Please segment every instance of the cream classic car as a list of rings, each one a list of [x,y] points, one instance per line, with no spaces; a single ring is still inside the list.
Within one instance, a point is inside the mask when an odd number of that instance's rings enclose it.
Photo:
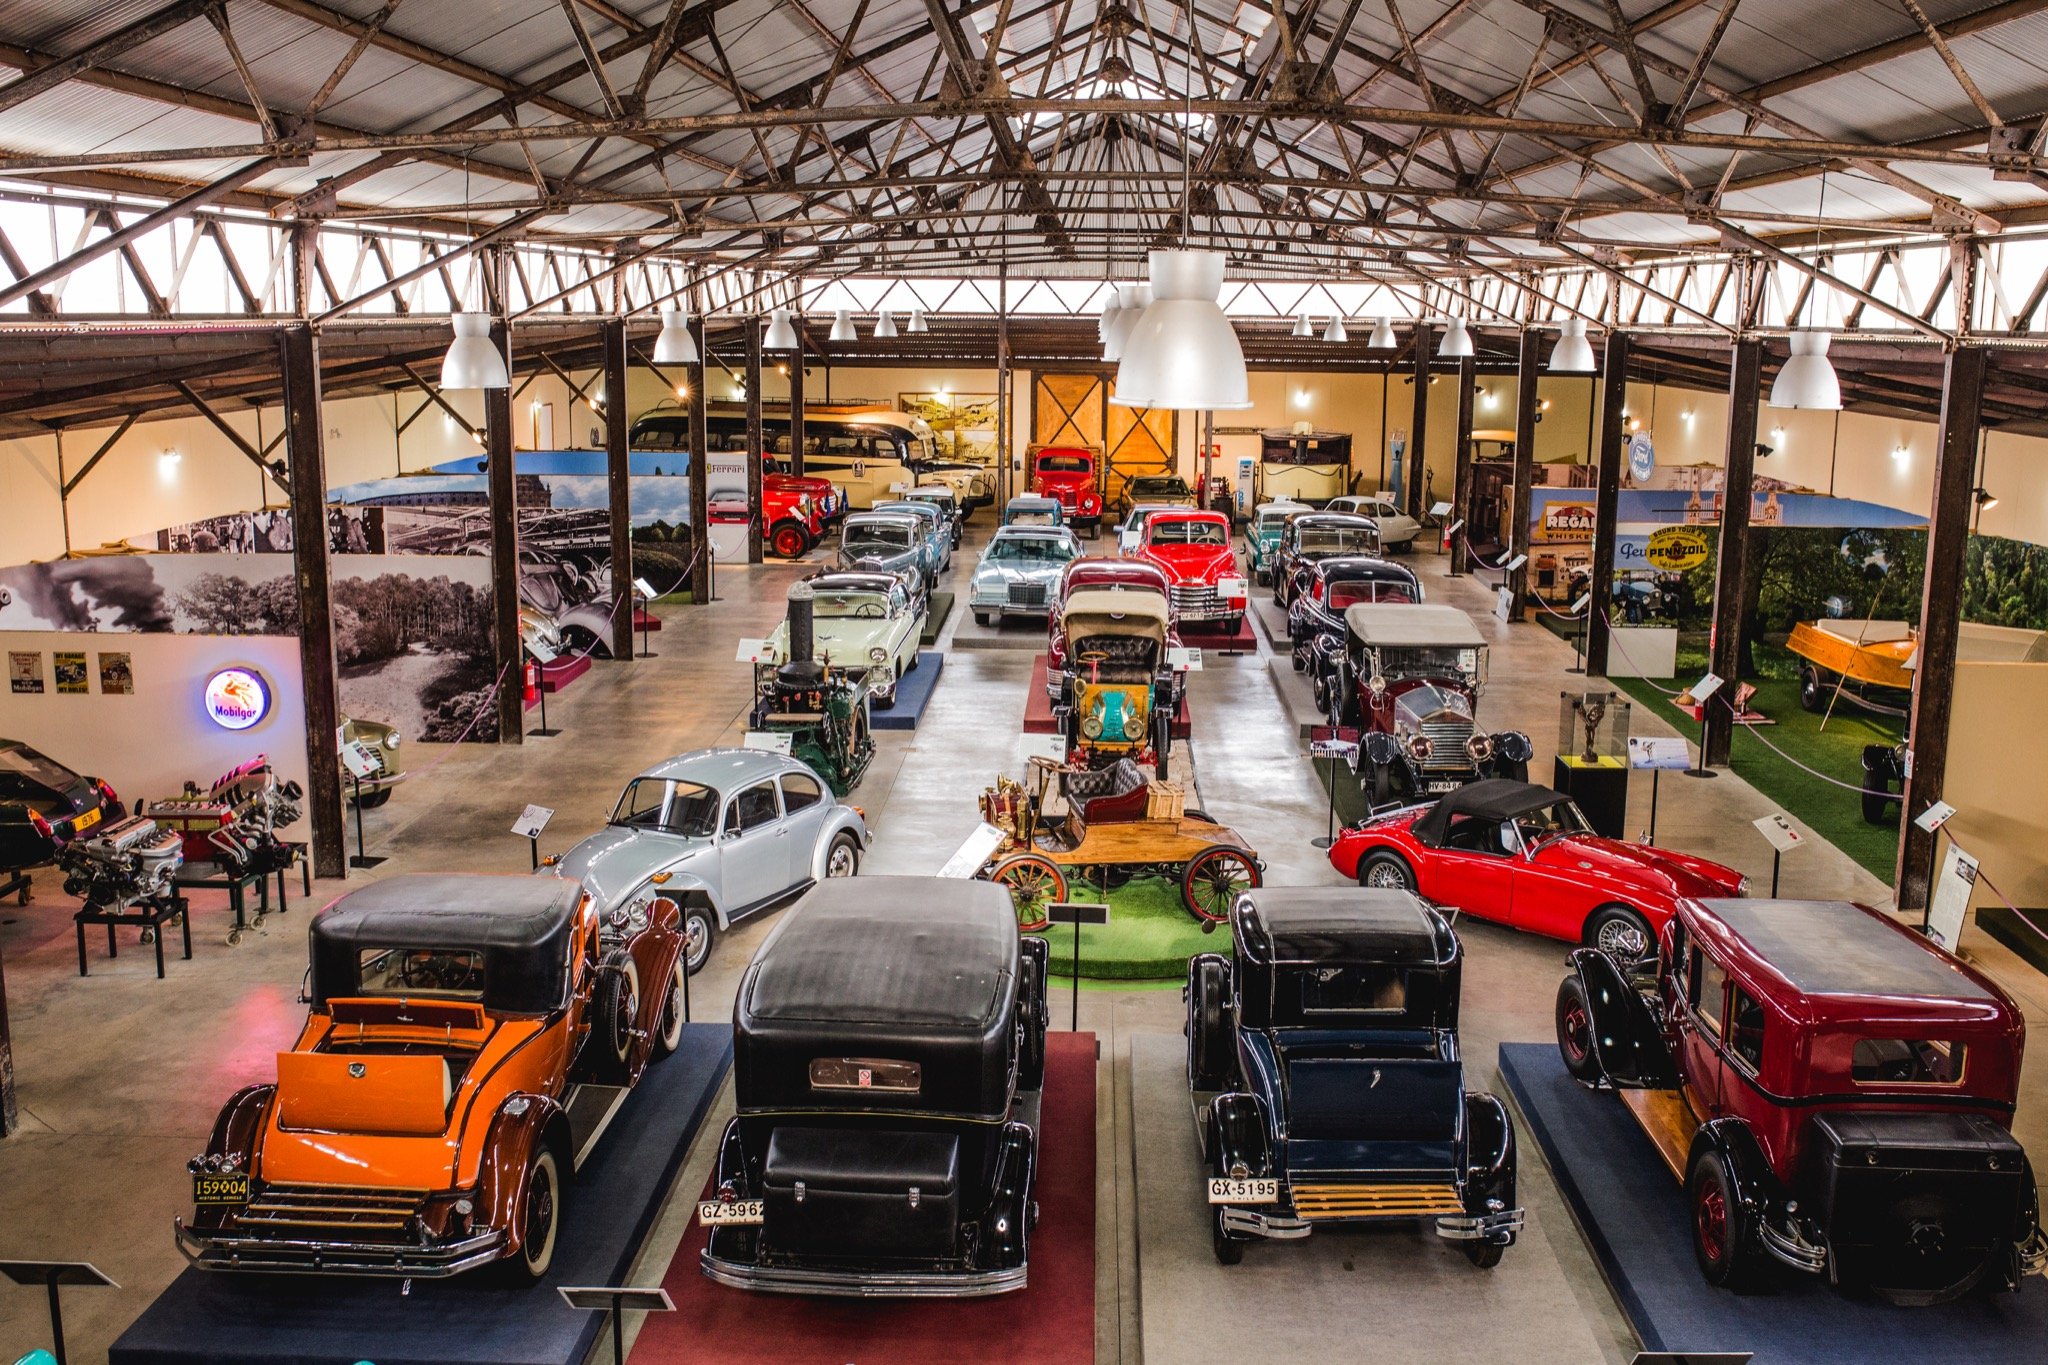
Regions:
[[[808,580],[813,589],[813,653],[816,661],[863,676],[879,705],[892,704],[899,679],[917,665],[917,652],[927,617],[923,597],[895,574],[853,571],[820,573]],[[764,652],[756,661],[757,673],[770,674],[789,659],[789,625],[786,619],[765,642]]]

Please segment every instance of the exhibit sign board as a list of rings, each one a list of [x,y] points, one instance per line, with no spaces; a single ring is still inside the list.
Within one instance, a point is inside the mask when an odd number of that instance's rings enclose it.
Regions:
[[[1790,851],[1804,844],[1806,838],[1781,814],[1773,814],[1754,820],[1753,824],[1779,854]]]
[[[511,832],[518,836],[531,839],[536,838],[543,832],[555,811],[551,808],[533,804],[528,804],[513,825]]]
[[[1957,946],[1979,871],[1979,861],[1950,841],[1946,847],[1939,875],[1933,888],[1928,909],[1927,930],[1929,937],[1943,948],[1953,951]]]
[[[1008,836],[1001,828],[983,821],[937,872],[937,876],[960,879],[972,879]]]
[[[1654,737],[1632,736],[1628,740],[1628,758],[1630,768],[1686,770],[1692,766],[1687,741],[1681,737]]]
[[[787,733],[766,732],[749,730],[744,735],[743,748],[766,751],[786,755],[792,751],[792,736]]]

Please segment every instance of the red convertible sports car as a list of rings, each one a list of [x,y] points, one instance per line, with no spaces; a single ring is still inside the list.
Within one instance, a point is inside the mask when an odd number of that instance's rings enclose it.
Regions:
[[[1506,779],[1489,779],[1463,786],[1428,806],[1410,807],[1373,817],[1345,831],[1330,850],[1331,865],[1364,886],[1404,888],[1470,915],[1556,938],[1596,945],[1627,960],[1647,953],[1680,899],[1746,895],[1747,879],[1737,871],[1702,858],[1597,836],[1572,800],[1551,789]]]

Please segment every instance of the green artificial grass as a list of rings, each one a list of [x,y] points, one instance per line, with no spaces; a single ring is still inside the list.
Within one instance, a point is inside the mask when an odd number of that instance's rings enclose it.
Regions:
[[[1340,829],[1358,823],[1371,813],[1362,783],[1343,760],[1314,757],[1312,763],[1319,781],[1326,793],[1330,793],[1334,774],[1335,782],[1335,824]],[[1323,815],[1326,827],[1331,823],[1327,806]]]
[[[1069,900],[1106,902],[1111,906],[1108,924],[1082,926],[1080,974],[1084,981],[1177,981],[1184,977],[1188,958],[1202,951],[1230,952],[1232,935],[1224,925],[1207,935],[1183,906],[1178,882],[1156,877],[1139,877],[1104,895],[1091,885],[1069,876]],[[1073,977],[1074,926],[1059,924],[1040,932],[1050,946],[1050,974],[1067,980]]]
[[[1836,787],[1788,763],[1764,745],[1764,738],[1804,764],[1839,781],[1861,786],[1861,751],[1866,744],[1898,744],[1902,723],[1895,718],[1871,715],[1844,698],[1822,730],[1821,716],[1801,708],[1796,680],[1759,679],[1750,706],[1778,723],[1761,728],[1763,738],[1737,725],[1731,747],[1731,768],[1889,886],[1895,873],[1898,833],[1895,823],[1876,827],[1862,821],[1858,793]],[[1616,678],[1612,682],[1674,726],[1694,744],[1700,727],[1644,679]]]

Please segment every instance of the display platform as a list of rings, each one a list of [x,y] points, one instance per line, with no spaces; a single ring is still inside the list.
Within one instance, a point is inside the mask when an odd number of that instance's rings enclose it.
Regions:
[[[1229,633],[1223,631],[1219,623],[1215,626],[1185,622],[1180,622],[1176,628],[1183,644],[1210,652],[1225,654],[1255,653],[1257,649],[1257,637],[1248,615],[1241,619],[1236,630]]]
[[[1313,689],[1308,675],[1293,668],[1290,655],[1285,652],[1277,652],[1266,661],[1287,715],[1295,722],[1298,736],[1306,740],[1312,727],[1327,724],[1327,719],[1316,706]]]
[[[896,697],[892,705],[886,707],[876,704],[871,708],[871,725],[874,730],[914,730],[930,701],[944,661],[944,655],[936,651],[920,650],[917,656],[917,666],[898,681]]]
[[[643,632],[659,632],[662,628],[661,618],[636,605],[633,615],[633,633],[637,635]]]
[[[1041,654],[1035,658],[1027,694],[1023,725],[1023,732],[1029,734],[1055,734],[1059,728],[1052,711],[1051,701],[1046,691],[1047,656]],[[1188,739],[1191,735],[1191,722],[1186,692],[1184,691],[1171,726],[1171,736],[1175,739]]]
[[[487,1270],[448,1280],[416,1280],[406,1295],[397,1279],[242,1276],[187,1270],[114,1342],[110,1365],[347,1365],[366,1360],[385,1365],[581,1365],[604,1326],[601,1316],[568,1308],[555,1291],[558,1286],[621,1284],[732,1062],[732,1027],[724,1022],[688,1025],[678,1053],[655,1065],[615,1113],[590,1156],[564,1189],[565,1207],[551,1274],[533,1287],[505,1287]]]
[[[1227,927],[1204,935],[1201,924],[1185,909],[1178,879],[1150,876],[1135,878],[1109,891],[1070,877],[1068,896],[1072,900],[1106,902],[1111,908],[1107,924],[1080,926],[1079,976],[1086,981],[1184,981],[1189,958],[1200,952],[1230,952],[1231,935]],[[1074,928],[1059,924],[1040,932],[1049,947],[1048,975],[1056,981],[1071,981],[1075,975]]]
[[[575,653],[561,656],[554,660],[540,666],[540,682],[543,689],[551,693],[558,693],[569,684],[589,671],[592,666],[592,655],[585,653]]]
[[[920,637],[920,645],[929,646],[937,643],[939,636],[951,614],[956,600],[955,594],[947,591],[934,591],[929,598],[926,622]]]
[[[699,1267],[706,1234],[693,1220],[663,1280],[677,1310],[645,1319],[632,1352],[633,1365],[680,1365],[684,1362],[730,1362],[945,1361],[1014,1362],[1018,1365],[1084,1365],[1095,1360],[1096,1035],[1057,1031],[1047,1035],[1047,1078],[1039,1126],[1038,1219],[1031,1244],[1027,1287],[1016,1292],[975,1299],[850,1300],[762,1294],[713,1284]]]
[[[1832,1290],[1823,1280],[1786,1271],[1775,1293],[1739,1295],[1708,1286],[1694,1263],[1685,1195],[1642,1129],[1615,1095],[1586,1090],[1570,1079],[1554,1044],[1501,1044],[1500,1072],[1619,1301],[1647,1350],[1674,1352],[1751,1351],[1757,1365],[1839,1365],[1911,1357],[1950,1362],[2009,1362],[2039,1358],[2048,1335],[2048,1282],[2031,1276],[2018,1294],[1975,1297],[1932,1307],[1905,1308]]]
[[[1270,647],[1277,653],[1284,655],[1291,651],[1292,645],[1289,637],[1287,612],[1274,603],[1269,594],[1253,596],[1248,616],[1257,620],[1260,631],[1264,634]]]

